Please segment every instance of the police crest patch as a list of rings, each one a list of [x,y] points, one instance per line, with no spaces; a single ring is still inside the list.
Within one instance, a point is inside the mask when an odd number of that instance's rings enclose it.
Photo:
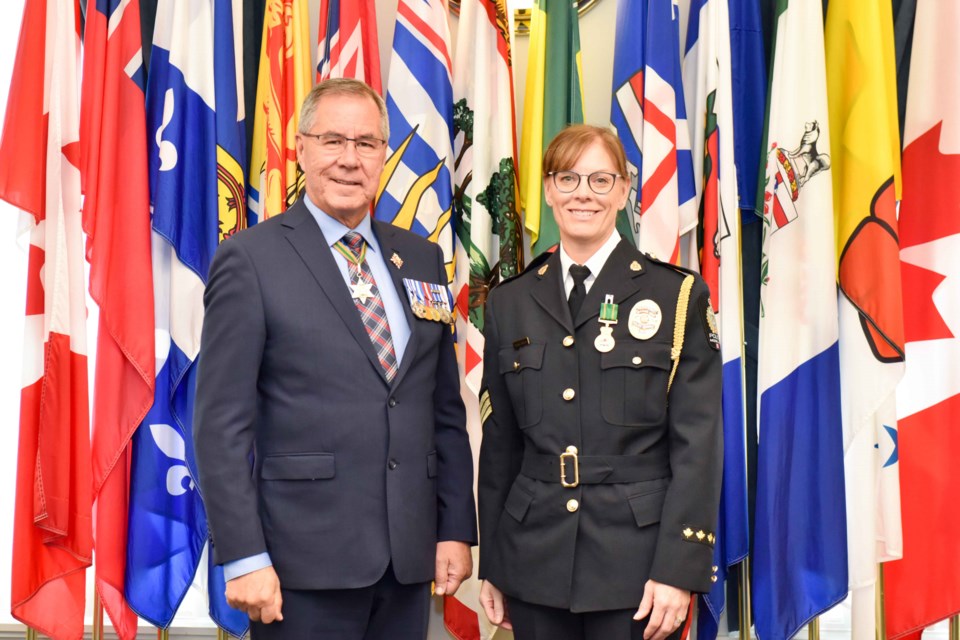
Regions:
[[[705,332],[708,343],[712,349],[719,351],[721,346],[720,344],[719,331],[714,311],[709,297],[705,297],[701,299],[701,309]]]

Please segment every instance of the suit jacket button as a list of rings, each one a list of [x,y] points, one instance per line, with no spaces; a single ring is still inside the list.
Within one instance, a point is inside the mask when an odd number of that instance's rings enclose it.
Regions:
[[[397,402],[396,398],[392,397],[388,400],[388,406],[392,408],[396,406]]]
[[[390,470],[394,470],[397,468],[398,464],[396,460],[392,459],[391,458],[388,462],[388,467]]]
[[[566,506],[567,510],[572,513],[576,512],[579,508],[579,502],[575,499],[571,499],[567,501]]]
[[[575,341],[573,336],[571,335],[567,335],[569,336],[564,337],[562,341],[563,346],[566,347],[572,347]]]
[[[562,396],[565,401],[569,401],[573,400],[576,394],[574,389],[568,388],[563,391]]]

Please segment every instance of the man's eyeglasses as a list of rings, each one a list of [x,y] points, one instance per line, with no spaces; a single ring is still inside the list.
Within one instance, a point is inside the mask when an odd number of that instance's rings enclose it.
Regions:
[[[357,154],[363,157],[372,157],[378,155],[386,145],[386,141],[372,136],[365,136],[357,138],[351,138],[335,133],[314,134],[302,132],[299,134],[314,139],[318,142],[321,153],[332,155],[338,155],[346,149],[348,141],[354,143]]]
[[[587,178],[588,185],[593,192],[599,195],[603,195],[609,193],[616,183],[616,179],[622,177],[613,173],[601,171],[594,172],[590,174],[581,174],[571,171],[557,171],[546,174],[552,177],[555,186],[561,193],[570,193],[576,191],[580,184],[582,178]]]

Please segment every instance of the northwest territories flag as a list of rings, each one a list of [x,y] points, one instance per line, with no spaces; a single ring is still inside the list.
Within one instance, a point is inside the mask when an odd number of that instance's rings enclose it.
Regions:
[[[762,279],[758,375],[759,431],[753,597],[757,631],[760,638],[789,638],[814,617],[841,601],[847,594],[847,567],[842,426],[841,421],[834,224],[821,4],[816,1],[778,0],[772,77],[765,140],[766,163],[763,212]]]
[[[710,304],[718,319],[723,365],[724,472],[714,560],[718,579],[710,593],[702,595],[698,629],[699,640],[716,638],[720,615],[723,609],[727,568],[743,560],[749,552],[746,478],[743,355],[743,333],[740,240],[737,175],[734,157],[734,120],[728,11],[726,0],[697,0],[691,4],[684,67],[685,93],[692,124],[691,137],[699,207],[697,243],[700,271],[710,289]]]
[[[150,187],[153,208],[152,247],[155,301],[157,372],[155,402],[135,435],[131,485],[127,597],[140,616],[163,629],[169,626],[196,572],[207,537],[205,514],[197,486],[192,431],[196,357],[199,351],[203,312],[202,299],[205,277],[219,238],[243,225],[242,194],[224,190],[228,201],[221,210],[218,174],[231,174],[230,147],[242,154],[242,147],[218,138],[217,93],[223,91],[225,111],[219,129],[240,132],[235,63],[227,53],[236,42],[232,26],[218,24],[217,58],[224,54],[229,61],[215,69],[213,6],[161,0],[158,6],[147,93]],[[244,633],[247,618],[235,610],[230,617],[216,621],[237,636]],[[211,590],[210,599],[222,601],[210,609],[230,614],[221,589]],[[219,17],[234,16],[230,2],[215,3]],[[243,179],[235,175],[231,183]]]
[[[677,263],[680,257],[680,236],[696,227],[695,185],[692,171],[693,167],[680,67],[679,8],[670,0],[646,0],[642,2],[622,2],[618,9],[611,120],[626,148],[632,187],[628,207],[632,215],[632,228],[640,249],[666,261]]]
[[[448,278],[452,280],[454,243],[453,227],[451,223],[453,166],[452,149],[453,100],[452,93],[452,65],[449,49],[449,35],[445,3],[440,0],[399,0],[386,99],[389,116],[390,134],[388,158],[381,180],[375,215],[379,219],[413,231],[439,244],[444,252]]]

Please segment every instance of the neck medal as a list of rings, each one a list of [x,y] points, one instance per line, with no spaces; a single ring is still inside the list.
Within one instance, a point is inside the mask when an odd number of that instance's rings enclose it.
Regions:
[[[613,331],[612,325],[617,324],[618,312],[618,305],[613,302],[614,297],[610,294],[605,294],[605,300],[601,305],[600,310],[599,321],[601,325],[600,334],[595,340],[594,345],[598,352],[605,353],[609,352],[615,347],[615,341],[612,335]]]
[[[366,304],[367,299],[373,296],[372,287],[372,283],[364,282],[358,272],[357,281],[355,284],[350,285],[351,291],[351,296],[359,301],[362,306]]]

